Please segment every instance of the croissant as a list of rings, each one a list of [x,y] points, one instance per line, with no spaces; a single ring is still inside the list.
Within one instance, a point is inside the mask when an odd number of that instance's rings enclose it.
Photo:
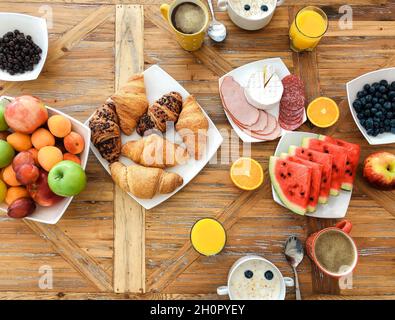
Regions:
[[[157,194],[164,194],[173,192],[176,189],[183,184],[183,178],[175,173],[169,173],[159,168],[149,168],[137,165],[126,166],[120,162],[115,162],[110,165],[111,175],[114,182],[123,190],[131,193],[138,198],[147,199],[151,199]]]
[[[130,141],[122,146],[122,155],[127,157],[137,163],[147,167],[155,167],[160,168],[171,167],[180,164],[184,164],[188,161],[189,157],[187,150],[179,145],[173,143],[156,134],[152,134],[136,141]]]
[[[151,129],[156,129],[162,132],[165,132],[167,128],[167,122],[171,122],[176,123],[182,108],[182,98],[180,94],[176,92],[170,92],[169,94],[165,94],[152,105],[148,109],[147,113],[141,117],[137,128],[137,132],[142,136],[143,136],[145,132]]]
[[[89,126],[91,130],[91,140],[103,158],[110,162],[118,161],[119,157],[121,153],[121,135],[120,128],[118,124],[118,117],[115,111],[115,106],[110,101],[105,104],[97,109],[92,117],[89,122]]]
[[[119,119],[121,131],[128,135],[132,134],[140,118],[147,110],[148,106],[148,102],[145,91],[144,76],[143,74],[136,74],[138,75],[133,75],[123,87],[110,98],[114,102]]]
[[[191,95],[184,101],[182,110],[175,128],[182,138],[187,147],[189,153],[197,160],[201,158],[205,152],[206,148],[207,140],[207,132],[209,125],[208,121],[201,108],[195,98]]]

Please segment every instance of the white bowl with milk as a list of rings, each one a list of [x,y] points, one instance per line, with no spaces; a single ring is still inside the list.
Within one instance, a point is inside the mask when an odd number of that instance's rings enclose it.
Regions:
[[[218,7],[220,11],[227,11],[230,18],[236,25],[243,29],[248,30],[258,30],[264,28],[271,20],[274,14],[276,7],[282,4],[285,0],[218,0]]]
[[[286,293],[286,287],[290,287],[294,286],[294,279],[287,277],[283,277],[280,271],[274,264],[260,256],[249,255],[241,258],[236,261],[231,268],[228,275],[228,281],[227,286],[222,286],[217,288],[217,295],[228,295],[231,300],[284,300]]]

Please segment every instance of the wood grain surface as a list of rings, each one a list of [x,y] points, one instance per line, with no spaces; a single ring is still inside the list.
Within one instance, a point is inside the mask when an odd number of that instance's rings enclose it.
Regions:
[[[238,258],[247,254],[259,254],[274,262],[285,276],[292,276],[292,272],[283,255],[283,244],[288,236],[295,235],[304,241],[309,234],[337,221],[300,217],[273,203],[267,171],[269,156],[273,154],[277,141],[244,146],[232,131],[224,113],[218,93],[218,78],[230,70],[256,60],[279,56],[291,71],[305,80],[309,100],[323,94],[339,102],[341,117],[335,127],[321,131],[306,122],[302,130],[329,134],[362,145],[362,159],[372,152],[386,150],[395,153],[395,145],[369,146],[352,119],[346,99],[345,83],[361,74],[387,66],[395,66],[395,2],[387,0],[347,0],[353,11],[353,29],[339,29],[339,7],[346,3],[339,0],[313,0],[308,3],[322,6],[329,18],[329,31],[313,53],[295,54],[289,50],[288,29],[297,10],[306,4],[300,0],[288,0],[277,9],[272,21],[263,31],[246,32],[235,26],[225,12],[217,12],[217,19],[225,23],[230,34],[224,43],[216,44],[206,38],[204,48],[194,53],[182,51],[159,12],[160,0],[58,0],[47,2],[40,0],[0,1],[0,11],[13,11],[52,18],[52,26],[49,30],[50,53],[43,72],[36,81],[20,83],[0,83],[0,94],[16,95],[33,94],[42,98],[46,103],[84,122],[130,73],[157,63],[195,96],[223,135],[224,142],[214,159],[181,191],[159,206],[145,212],[132,200],[114,187],[111,179],[91,153],[87,166],[88,188],[75,199],[57,226],[46,226],[11,219],[4,215],[0,215],[0,299],[217,299],[216,288],[226,283],[228,269]],[[306,257],[298,268],[303,299],[394,299],[395,292],[395,193],[378,191],[368,186],[359,172],[347,215],[353,226],[352,235],[358,247],[359,263],[353,275],[351,289],[341,289],[338,283],[322,275]],[[227,245],[219,256],[201,257],[190,247],[189,230],[196,220],[203,217],[215,217],[223,223],[227,231]],[[244,192],[234,186],[229,177],[230,163],[250,148],[253,157],[265,168],[266,180],[262,188],[254,192]],[[54,279],[52,288],[40,289],[39,282],[43,265],[51,268]],[[292,287],[287,293],[287,299],[295,299]]]

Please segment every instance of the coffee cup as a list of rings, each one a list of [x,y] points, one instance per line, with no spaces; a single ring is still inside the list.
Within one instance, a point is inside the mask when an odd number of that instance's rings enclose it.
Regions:
[[[209,22],[209,14],[206,6],[199,0],[176,0],[171,4],[163,4],[160,6],[160,10],[163,17],[169,24],[171,29],[175,33],[176,39],[182,48],[188,51],[193,51],[197,50],[202,46]],[[177,26],[174,15],[180,13],[180,20],[184,16],[186,26],[184,31],[181,26]],[[187,11],[182,17],[181,12],[177,12],[183,5],[185,10],[187,5],[190,10],[189,14]],[[196,17],[201,17],[201,19],[196,19]]]
[[[287,277],[283,277],[280,271],[274,264],[260,256],[248,255],[237,260],[230,269],[226,286],[217,287],[217,295],[228,295],[231,300],[284,300],[286,293],[286,287],[290,287],[294,286],[294,279]]]
[[[241,28],[247,30],[258,30],[264,28],[271,20],[274,14],[276,8],[282,4],[285,0],[249,0],[245,1],[237,0],[218,0],[218,7],[220,11],[227,11],[230,18],[233,22],[235,24]]]
[[[358,259],[358,253],[356,245],[350,234],[353,225],[347,220],[343,220],[335,225],[335,227],[326,228],[310,235],[306,241],[306,249],[310,258],[323,273],[334,278],[340,278],[349,275],[356,267]]]

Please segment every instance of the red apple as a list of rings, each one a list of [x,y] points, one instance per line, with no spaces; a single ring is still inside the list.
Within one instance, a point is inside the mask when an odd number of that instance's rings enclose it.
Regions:
[[[47,207],[54,205],[60,201],[64,198],[57,195],[53,193],[50,189],[48,185],[48,173],[42,170],[41,170],[38,178],[35,183],[28,185],[27,189],[30,195],[36,203],[42,206]]]
[[[387,152],[377,152],[368,156],[365,160],[364,164],[363,175],[368,182],[374,186],[381,189],[387,190],[391,190],[395,189],[395,155],[391,153]]]
[[[15,131],[26,134],[31,134],[48,120],[48,113],[46,108],[43,102],[36,97],[28,96],[21,96],[16,98],[10,103],[6,107],[4,115],[6,121],[9,127]]]

